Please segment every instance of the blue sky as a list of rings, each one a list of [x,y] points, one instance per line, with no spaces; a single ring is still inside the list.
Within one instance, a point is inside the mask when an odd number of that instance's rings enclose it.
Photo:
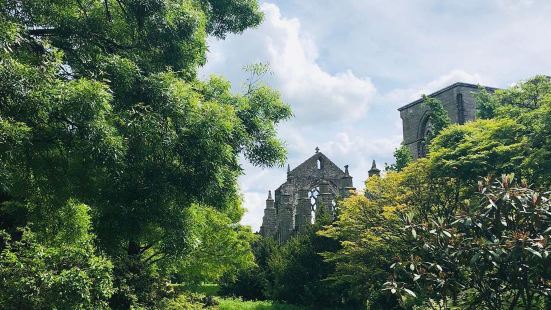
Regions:
[[[232,35],[223,40],[210,39],[207,65],[202,69],[201,76],[206,79],[211,73],[223,75],[233,83],[235,91],[239,91],[245,77],[241,67],[258,62],[270,63],[273,73],[265,82],[279,90],[287,103],[291,105],[295,117],[279,126],[279,135],[286,143],[289,152],[288,161],[293,168],[313,154],[316,146],[339,166],[349,164],[355,187],[362,189],[372,159],[376,160],[382,168],[384,162],[392,162],[392,153],[402,140],[401,120],[396,109],[426,94],[458,81],[498,87],[505,87],[534,75],[551,73],[551,1],[545,0],[387,0],[276,0],[261,2],[265,17],[263,24],[240,35]],[[247,211],[242,222],[258,230],[262,219],[264,204],[269,189],[273,190],[285,181],[286,168],[259,169],[243,162],[245,173],[239,181]]]

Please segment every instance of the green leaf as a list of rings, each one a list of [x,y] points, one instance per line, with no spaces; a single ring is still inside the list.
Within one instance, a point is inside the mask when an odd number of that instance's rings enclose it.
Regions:
[[[542,254],[539,252],[529,247],[527,247],[524,249],[536,256],[540,258],[542,258]]]
[[[410,295],[414,297],[416,297],[416,295],[413,291],[409,290],[411,289],[403,288],[404,291]]]

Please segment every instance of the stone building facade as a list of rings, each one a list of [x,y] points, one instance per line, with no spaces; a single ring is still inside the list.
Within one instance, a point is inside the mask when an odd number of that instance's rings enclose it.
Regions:
[[[355,190],[352,178],[348,171],[348,165],[343,171],[326,156],[316,148],[316,153],[301,164],[292,170],[288,167],[286,182],[276,189],[273,198],[270,190],[268,194],[260,234],[264,237],[274,237],[280,242],[284,242],[293,234],[298,231],[302,231],[306,227],[314,222],[317,214],[321,212],[334,216],[336,199],[340,197],[346,197]]]
[[[435,92],[428,96],[438,99],[446,110],[452,121],[452,122],[462,124],[466,122],[474,120],[476,116],[476,105],[475,94],[481,90],[481,87],[493,93],[495,88],[476,85],[466,83],[458,82]],[[426,148],[425,139],[432,129],[429,114],[429,110],[423,103],[423,99],[421,98],[398,109],[402,120],[403,130],[403,143],[408,146],[414,159],[426,156]]]

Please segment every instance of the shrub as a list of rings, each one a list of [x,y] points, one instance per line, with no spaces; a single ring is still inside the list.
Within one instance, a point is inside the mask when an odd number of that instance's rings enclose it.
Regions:
[[[111,270],[112,266],[111,262],[101,255],[97,255],[95,249],[90,240],[83,241],[78,244],[67,245],[58,247],[44,245],[38,241],[31,229],[25,228],[19,241],[12,241],[10,236],[1,230],[1,238],[3,242],[0,260],[0,309],[107,309],[109,299],[113,293]]]

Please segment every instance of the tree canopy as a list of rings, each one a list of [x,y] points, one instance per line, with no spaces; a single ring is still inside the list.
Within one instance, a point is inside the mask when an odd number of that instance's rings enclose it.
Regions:
[[[277,138],[275,125],[291,116],[290,110],[275,91],[253,80],[242,93],[232,92],[230,83],[217,75],[203,82],[197,78],[197,71],[205,62],[208,36],[223,38],[230,33],[238,33],[261,22],[262,14],[255,0],[230,0],[218,1],[196,0],[50,0],[46,1],[2,0],[0,6],[0,193],[2,228],[17,235],[16,227],[28,225],[46,245],[54,245],[51,236],[62,228],[48,219],[69,202],[86,204],[90,208],[91,232],[96,234],[99,251],[105,252],[114,263],[116,278],[123,279],[122,273],[157,272],[160,262],[175,262],[186,257],[196,247],[189,236],[198,232],[189,224],[190,207],[195,205],[231,214],[240,202],[237,178],[242,172],[239,162],[241,156],[258,166],[282,165],[286,153],[282,142]],[[219,222],[224,228],[239,232],[235,218]],[[130,282],[130,291],[138,287]],[[233,233],[227,238],[238,238]]]

